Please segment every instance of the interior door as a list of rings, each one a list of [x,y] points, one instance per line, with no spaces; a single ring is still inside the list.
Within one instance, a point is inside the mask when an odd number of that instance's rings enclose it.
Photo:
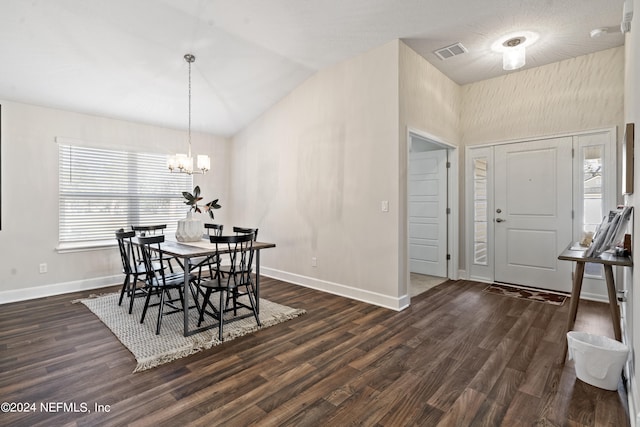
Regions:
[[[447,171],[447,149],[440,149],[432,151],[410,153],[409,170],[408,200],[409,222],[409,256],[410,272],[443,277],[447,276]]]
[[[558,255],[572,240],[572,139],[568,137],[495,146],[495,203],[494,207],[495,263],[495,281],[517,284],[565,292],[571,292],[571,263],[557,260]]]

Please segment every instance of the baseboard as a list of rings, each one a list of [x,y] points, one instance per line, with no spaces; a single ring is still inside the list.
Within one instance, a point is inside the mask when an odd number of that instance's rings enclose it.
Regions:
[[[400,311],[408,307],[410,303],[410,297],[407,295],[397,298],[382,294],[327,281],[269,268],[261,267],[260,274],[269,277],[302,286],[341,296],[379,306],[397,311]]]
[[[22,301],[39,298],[81,291],[95,289],[113,285],[121,283],[122,279],[122,275],[112,276],[88,279],[42,286],[33,287],[4,291],[0,291],[0,304]]]
[[[628,403],[629,419],[631,427],[640,427],[640,406],[637,384],[635,378],[629,378],[629,370],[625,368],[625,375],[627,379],[627,397]]]
[[[605,295],[599,294],[586,292],[582,291],[580,294],[580,299],[593,301],[598,302],[609,303],[608,296],[609,295]]]

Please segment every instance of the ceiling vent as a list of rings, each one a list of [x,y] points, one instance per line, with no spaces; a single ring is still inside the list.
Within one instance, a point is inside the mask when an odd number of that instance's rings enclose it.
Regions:
[[[452,45],[439,49],[434,52],[441,60],[445,60],[450,58],[467,52],[467,50],[461,43],[457,43]]]

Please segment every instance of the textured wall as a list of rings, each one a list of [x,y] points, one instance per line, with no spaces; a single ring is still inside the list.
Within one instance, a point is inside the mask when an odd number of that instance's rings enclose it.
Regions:
[[[400,140],[406,140],[406,128],[408,127],[428,132],[453,145],[458,145],[460,128],[461,91],[460,87],[414,51],[403,43],[400,43],[399,67],[400,111]]]
[[[624,48],[620,47],[511,74],[501,77],[462,86],[461,139],[463,145],[467,145],[549,135],[622,125],[624,90]]]

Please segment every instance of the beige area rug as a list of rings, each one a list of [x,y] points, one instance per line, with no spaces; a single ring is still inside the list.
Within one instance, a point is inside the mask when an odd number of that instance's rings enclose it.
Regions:
[[[78,300],[87,307],[104,323],[134,356],[137,362],[134,372],[143,371],[221,344],[219,340],[217,327],[187,337],[183,337],[183,312],[164,315],[160,335],[155,335],[158,307],[150,307],[143,324],[139,323],[144,304],[144,297],[136,297],[132,314],[128,314],[128,300],[125,296],[122,306],[118,306],[119,292],[91,298]],[[305,310],[297,309],[260,299],[260,319],[263,327],[258,326],[253,316],[243,319],[224,324],[224,342],[294,318],[304,314]],[[197,326],[197,312],[195,308],[190,310],[190,325],[193,330]],[[204,324],[217,324],[216,320],[206,315]],[[238,316],[250,312],[245,309],[238,309]],[[157,300],[155,295],[151,301]],[[189,298],[192,305],[193,299]]]

